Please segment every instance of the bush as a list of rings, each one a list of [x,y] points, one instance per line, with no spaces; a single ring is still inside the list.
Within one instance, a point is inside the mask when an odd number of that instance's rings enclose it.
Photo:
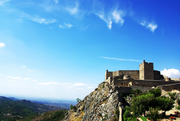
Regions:
[[[132,116],[130,110],[126,110],[124,113],[123,117],[124,119],[124,121],[128,121],[130,117],[131,119]]]
[[[74,107],[71,103],[70,108],[71,110],[72,108],[75,113],[77,109],[75,105]]]
[[[180,106],[179,106],[175,108],[179,109],[177,110],[180,110]]]
[[[154,94],[155,97],[157,97],[161,96],[161,89],[159,88],[155,88],[157,89],[151,89],[150,88],[149,93]]]
[[[180,107],[180,99],[177,99],[177,102]]]
[[[171,98],[171,99],[175,100],[175,97],[176,93],[169,93],[171,92],[168,93]]]
[[[148,118],[154,121],[157,121],[158,118],[159,120],[160,116],[160,115],[157,108],[149,108],[149,112],[147,116]]]
[[[135,96],[142,94],[142,91],[139,89],[134,90],[132,89],[130,94],[129,95],[131,98],[132,96],[133,95],[137,95]]]
[[[118,119],[119,117],[119,109],[116,109],[115,114]]]

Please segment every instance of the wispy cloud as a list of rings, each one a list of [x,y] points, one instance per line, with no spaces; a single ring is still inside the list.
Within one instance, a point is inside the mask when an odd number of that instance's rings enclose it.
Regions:
[[[158,25],[152,22],[148,22],[144,20],[140,22],[140,25],[144,26],[149,29],[150,29],[150,31],[154,32],[155,30],[155,28],[156,30],[158,26],[156,26]]]
[[[57,0],[52,0],[57,4],[59,1]]]
[[[110,57],[104,57],[100,56],[100,58],[108,59],[112,60],[125,61],[130,61],[139,62],[143,62],[141,60],[129,59],[118,58]]]
[[[23,78],[19,77],[15,77],[7,76],[7,78],[12,79],[19,79],[19,80]]]
[[[122,17],[124,14],[125,13],[121,10],[119,10],[115,9],[112,14],[113,16],[114,22],[121,25],[122,26],[124,22],[124,18],[123,20]]]
[[[1,74],[0,74],[1,77],[3,75]]]
[[[125,16],[125,12],[121,10],[118,10],[117,8],[115,9],[109,13],[106,13],[105,15],[104,11],[99,12],[95,12],[96,15],[100,18],[107,23],[108,28],[111,29],[112,28],[112,24],[113,22],[120,25],[121,26],[122,26],[125,20],[121,17],[124,17]]]
[[[76,83],[72,86],[76,87],[80,87],[83,86],[83,87],[87,85],[83,83]]]
[[[5,45],[4,43],[0,43],[0,46],[1,48],[6,46]]]
[[[23,78],[24,81],[27,81],[31,79],[32,78]]]
[[[48,19],[36,17],[30,17],[30,20],[34,21],[41,24],[49,24],[53,23],[57,21],[56,19]]]
[[[73,27],[73,25],[69,23],[63,23],[65,24],[60,24],[59,27],[63,29],[67,29]]]
[[[32,21],[42,24],[51,24],[57,22],[57,20],[53,18],[51,18],[49,19],[37,16],[32,16],[24,12],[17,10],[12,10],[9,12],[15,12],[21,19],[19,20],[23,21],[22,18],[25,18]]]
[[[33,70],[28,70],[29,72],[33,72]]]
[[[173,69],[166,69],[165,67],[165,69],[161,71],[161,74],[167,76],[171,78],[180,78],[180,71],[177,69],[171,68]]]
[[[94,87],[90,86],[89,86],[86,84],[78,82],[80,83],[66,83],[52,82],[40,82],[38,83],[37,84],[37,85],[48,86],[55,86],[62,87],[70,89],[83,89],[87,88],[91,89]]]
[[[70,6],[66,7],[66,10],[70,12],[70,14],[77,14],[78,12],[79,3],[77,1],[75,4],[75,7],[68,7]]]
[[[0,0],[0,5],[2,5],[7,2],[11,0]]]
[[[23,66],[21,67],[26,68],[26,66]]]

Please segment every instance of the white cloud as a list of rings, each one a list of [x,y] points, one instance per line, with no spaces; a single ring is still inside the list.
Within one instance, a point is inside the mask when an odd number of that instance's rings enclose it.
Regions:
[[[120,23],[121,25],[122,26],[124,22],[124,19],[123,21],[122,17],[124,13],[123,11],[115,9],[112,14],[113,16],[113,20],[114,18],[115,23]]]
[[[5,47],[5,44],[4,43],[0,43],[0,47]]]
[[[140,24],[143,26],[147,25],[146,24],[146,21],[142,21]]]
[[[112,24],[113,22],[117,24],[120,24],[122,26],[124,22],[124,18],[123,20],[122,17],[125,16],[125,12],[124,12],[121,10],[114,9],[112,12],[105,14],[104,11],[99,12],[95,12],[96,15],[100,18],[107,23],[108,28],[111,29],[112,28]]]
[[[32,78],[23,78],[24,81],[27,81],[31,79]]]
[[[7,78],[12,79],[17,79],[21,80],[23,78],[19,77],[15,77],[7,76]]]
[[[7,2],[11,0],[0,0],[0,5],[2,5]]]
[[[36,17],[29,18],[31,19],[31,20],[41,24],[49,24],[53,23],[57,21],[56,19],[48,19]]]
[[[57,22],[57,20],[53,18],[49,19],[44,18],[37,16],[32,16],[23,12],[15,10],[11,11],[14,12],[18,14],[19,16],[19,17],[28,19],[29,20],[42,24],[51,24]]]
[[[52,0],[57,4],[59,1],[57,0]]]
[[[28,70],[29,72],[33,72],[33,70]]]
[[[23,66],[21,67],[26,68],[26,66]]]
[[[157,25],[153,23],[149,23],[147,27],[148,28],[153,32],[154,32],[154,31],[157,27]]]
[[[31,81],[36,82],[39,80],[34,79]]]
[[[160,74],[167,76],[171,78],[180,78],[180,71],[176,69],[172,68],[173,69],[166,69],[166,68],[160,72],[162,73]]]
[[[141,60],[129,59],[118,58],[110,57],[101,57],[100,55],[100,58],[108,59],[121,61],[130,61],[139,62],[143,62]]]
[[[37,84],[40,85],[60,85],[62,83],[52,82],[43,82],[45,83],[41,82]]]
[[[77,1],[75,7],[66,7],[66,10],[70,12],[70,14],[77,14],[78,12],[79,3]]]
[[[67,29],[73,27],[73,25],[69,23],[63,23],[65,24],[60,24],[59,27],[63,29]]]
[[[82,83],[76,83],[72,86],[77,87],[83,87],[87,85],[83,83]]]
[[[70,88],[73,89],[71,88],[76,89],[83,89],[87,87],[88,88],[87,84],[81,83],[73,83],[75,84],[71,83],[65,83],[51,82],[41,82],[37,83],[38,85],[51,86],[57,86],[62,88],[62,87],[70,89]]]
[[[3,75],[1,74],[0,74],[1,77]]]
[[[156,26],[158,25],[152,22],[151,23],[144,20],[140,22],[140,25],[144,26],[149,29],[150,29],[150,31],[154,32],[155,30],[155,28],[156,30],[158,26]]]

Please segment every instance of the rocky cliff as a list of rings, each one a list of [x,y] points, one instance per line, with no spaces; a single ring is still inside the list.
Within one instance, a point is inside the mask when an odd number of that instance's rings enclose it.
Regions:
[[[100,121],[104,120],[109,121],[118,121],[119,113],[121,113],[122,113],[121,110],[122,104],[125,105],[125,102],[123,98],[122,99],[122,94],[119,88],[116,86],[109,85],[109,84],[104,82],[100,84],[99,84],[98,88],[97,88],[76,105],[75,104],[75,109],[78,109],[76,110],[69,110],[65,117],[64,121]],[[119,108],[120,108],[120,112],[119,112]]]

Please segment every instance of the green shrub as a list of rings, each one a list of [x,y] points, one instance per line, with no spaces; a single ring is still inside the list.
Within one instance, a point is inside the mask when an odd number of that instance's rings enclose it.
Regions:
[[[118,119],[119,117],[119,109],[116,109],[115,114]]]
[[[177,99],[177,102],[180,107],[180,99]]]
[[[177,110],[180,110],[180,106],[179,106],[175,108],[179,109]]]
[[[157,89],[151,89],[150,88],[149,93],[154,94],[155,97],[157,97],[161,96],[161,89],[159,88],[155,88]]]
[[[169,93],[171,92],[168,93],[171,98],[171,99],[175,100],[175,97],[176,93]]]
[[[149,112],[147,116],[148,118],[154,121],[155,121],[160,118],[160,115],[157,108],[149,108]]]
[[[128,121],[129,120],[127,119],[132,117],[130,110],[126,110],[124,113],[123,117],[124,119],[124,121]]]
[[[71,103],[70,108],[71,110],[72,108],[75,113],[77,109],[75,105],[74,107]]]

